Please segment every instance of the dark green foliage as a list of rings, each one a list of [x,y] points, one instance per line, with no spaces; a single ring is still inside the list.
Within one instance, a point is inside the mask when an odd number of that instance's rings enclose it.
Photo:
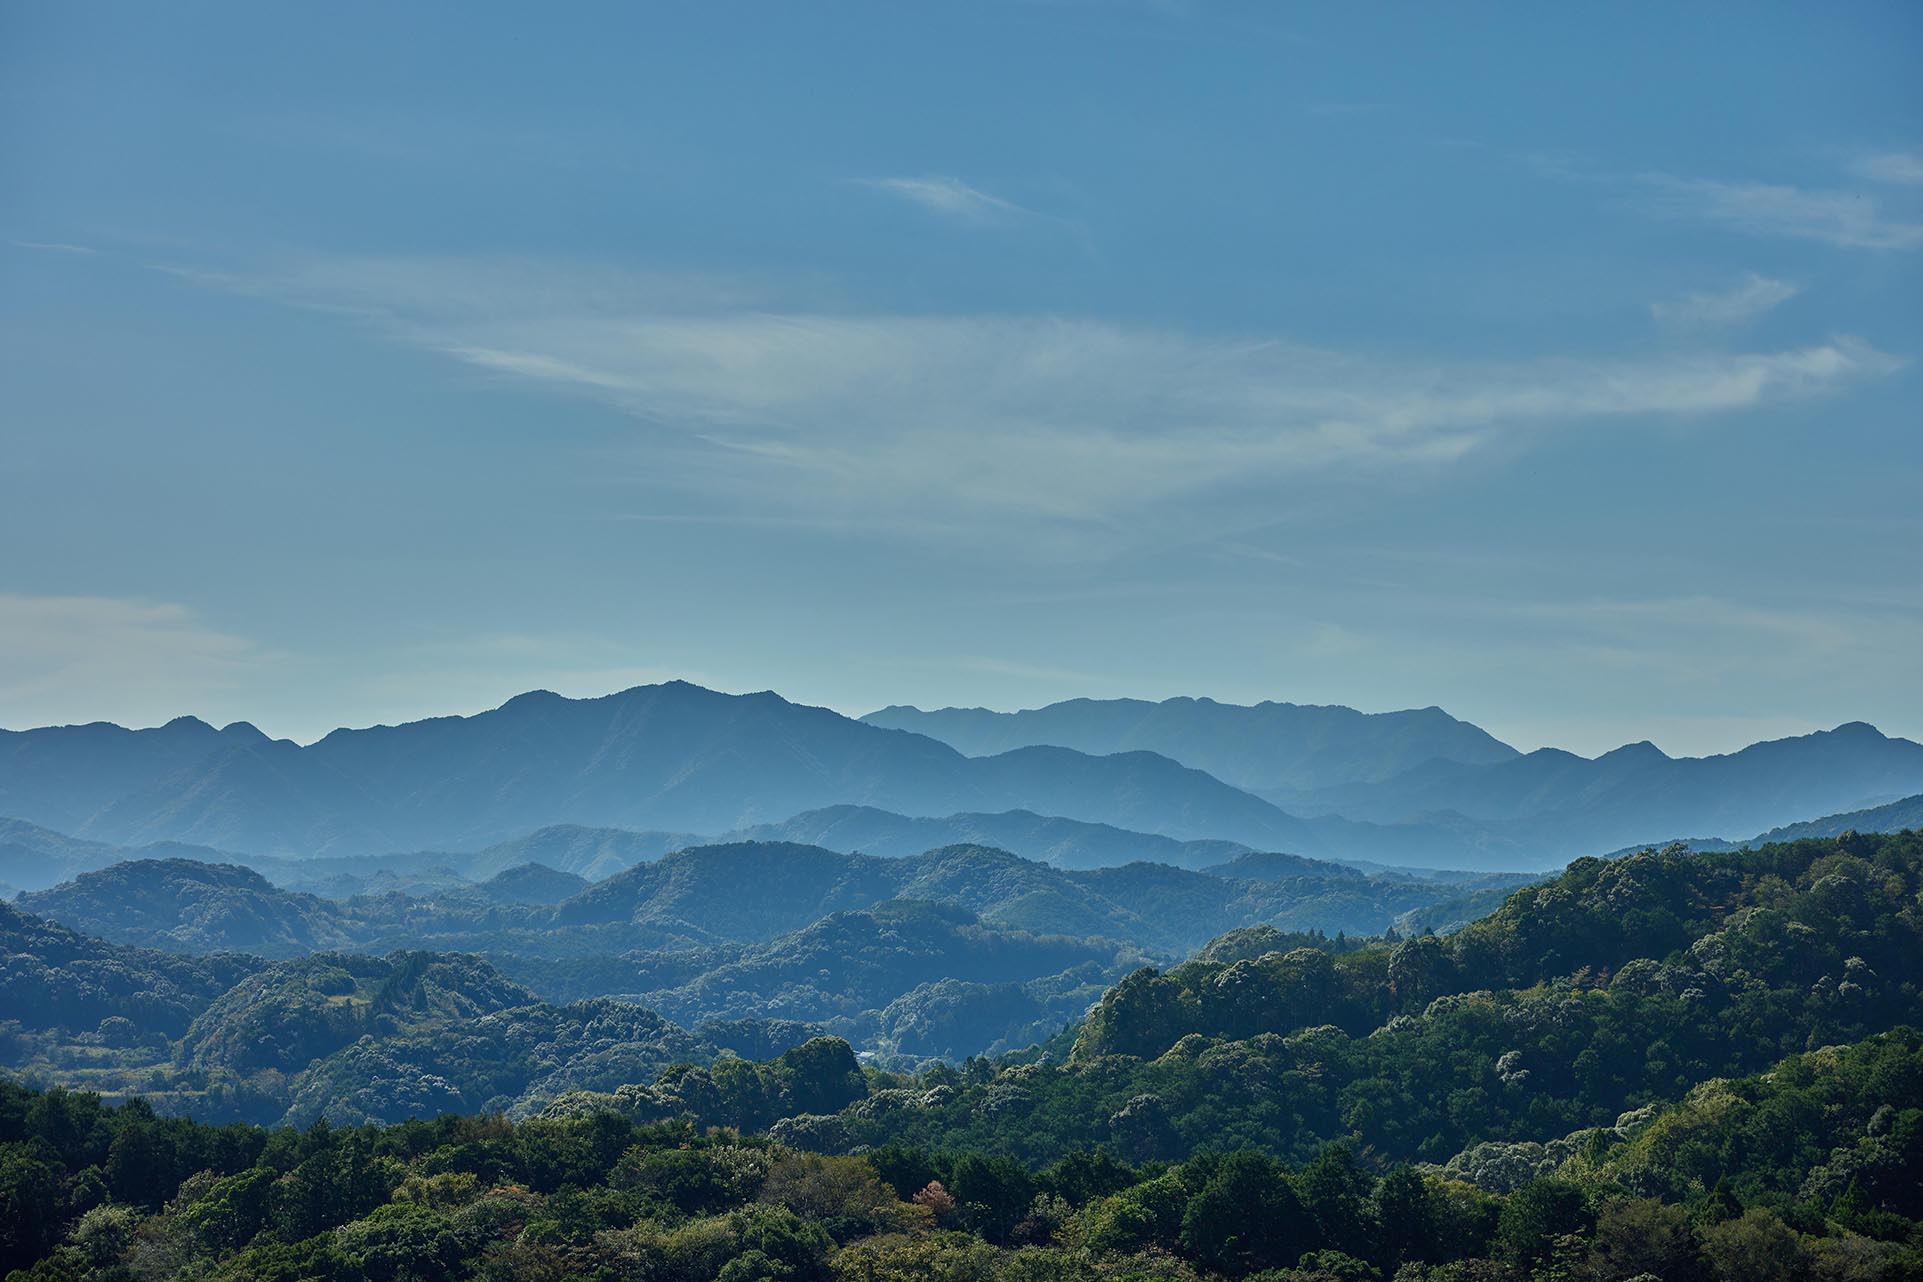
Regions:
[[[137,1038],[158,1032],[163,1038],[179,1037],[197,1012],[261,964],[258,959],[230,954],[194,959],[106,944],[0,902],[0,1017],[26,1030],[66,1029],[76,1032],[91,1031],[108,1019],[128,1019],[133,1027],[112,1035]]]
[[[1244,1152],[1229,1156],[1214,1165],[1183,1210],[1179,1240],[1186,1253],[1207,1268],[1233,1275],[1290,1264],[1318,1241],[1318,1229],[1289,1180],[1271,1161],[1258,1154]]]
[[[1329,938],[1320,931],[1284,931],[1267,924],[1236,928],[1216,937],[1195,954],[1194,961],[1229,964],[1240,961],[1257,959],[1271,953],[1285,953],[1304,947],[1337,952],[1354,951],[1369,942],[1363,938]]]
[[[263,969],[206,1009],[183,1044],[180,1071],[276,1089],[305,1131],[210,1126],[84,1095],[0,1087],[0,1249],[28,1282],[87,1277],[300,1278],[1076,1278],[1271,1274],[1278,1279],[1615,1279],[1901,1279],[1923,1270],[1923,1038],[1917,967],[1923,840],[1851,835],[1750,852],[1691,856],[1673,851],[1578,865],[1456,936],[1358,947],[1253,932],[1168,971],[1134,971],[1091,1014],[1067,1063],[1020,1055],[895,1073],[863,1067],[847,1043],[789,1026],[709,1025],[705,1041],[621,1001],[545,1005],[478,959],[421,953],[379,958],[320,955]],[[865,913],[880,934],[980,930],[965,913],[911,902]],[[382,1126],[333,1125],[446,1111],[462,1114]],[[719,1052],[721,1037],[774,1057],[746,1060]]]
[[[1128,976],[1090,1013],[1066,1068],[1024,1066],[909,1111],[855,1111],[846,1119],[852,1143],[898,1138],[1009,1153],[1033,1162],[1106,1142],[1131,1159],[1178,1158],[1203,1146],[1252,1146],[1304,1162],[1328,1139],[1347,1138],[1374,1161],[1443,1161],[1483,1140],[1540,1141],[1613,1124],[1625,1110],[1679,1098],[1704,1079],[1752,1073],[1807,1046],[1853,1040],[1923,1016],[1915,958],[1923,953],[1923,837],[1898,833],[1707,856],[1658,851],[1613,862],[1581,861],[1556,881],[1517,892],[1500,912],[1455,936],[1340,952],[1304,948],[1230,963],[1200,961]],[[1019,1090],[1019,1113],[982,1107]]]
[[[817,1114],[831,1113],[866,1095],[866,1087],[859,1065],[847,1043],[837,1038],[819,1037],[784,1053],[775,1061],[787,1072],[786,1096],[791,1112]]]
[[[1077,1152],[1039,1171],[1005,1158],[888,1146],[864,1157],[825,1157],[679,1123],[643,1124],[601,1105],[534,1121],[452,1116],[388,1126],[269,1131],[161,1118],[137,1102],[107,1108],[96,1097],[0,1085],[0,1267],[27,1269],[20,1282],[132,1276],[238,1279],[507,1278],[978,1278],[1000,1282],[1111,1276],[1181,1276],[1179,1269],[1234,1278],[1277,1269],[1276,1278],[1663,1278],[1667,1282],[1744,1282],[1755,1277],[1905,1279],[1923,1264],[1915,1191],[1923,1182],[1915,1124],[1923,1114],[1923,1034],[1905,1031],[1790,1059],[1765,1076],[1711,1085],[1596,1154],[1574,1153],[1557,1173],[1496,1196],[1402,1166],[1378,1177],[1345,1146],[1331,1146],[1294,1171],[1255,1151],[1199,1155],[1176,1167],[1131,1167],[1104,1153]],[[846,1047],[821,1041],[746,1070],[795,1102],[827,1102],[863,1088]],[[1819,1200],[1807,1213],[1777,1199],[1784,1188]],[[1775,1132],[1775,1147],[1758,1155],[1759,1127]],[[1820,1190],[1848,1177],[1824,1213]],[[1736,1185],[1718,1173],[1742,1161]]]
[[[180,1055],[190,1067],[230,1070],[243,1076],[266,1068],[290,1074],[364,1037],[416,1032],[535,1002],[535,998],[478,959],[456,955],[399,952],[386,958],[344,953],[322,953],[268,967],[222,995],[196,1019],[181,1042]]]
[[[1527,1269],[1547,1261],[1554,1250],[1556,1238],[1582,1234],[1590,1225],[1590,1212],[1582,1188],[1570,1182],[1556,1179],[1538,1179],[1525,1184],[1507,1199],[1498,1222],[1495,1246],[1500,1258]]]

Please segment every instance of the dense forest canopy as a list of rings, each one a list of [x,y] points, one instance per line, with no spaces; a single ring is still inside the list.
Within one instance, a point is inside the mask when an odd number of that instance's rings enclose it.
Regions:
[[[1238,927],[1170,968],[1140,966],[1109,987],[1087,1016],[1023,1051],[906,1071],[860,1064],[847,1043],[794,1020],[715,1020],[688,1033],[640,1006],[609,1001],[550,1006],[487,961],[446,953],[318,954],[273,964],[230,953],[188,958],[109,944],[4,908],[10,1053],[28,1079],[0,1100],[0,1194],[12,1217],[6,1249],[28,1277],[1080,1278],[1274,1275],[1279,1278],[1902,1279],[1919,1268],[1923,1120],[1923,836],[1846,834],[1735,852],[1655,851],[1576,864],[1452,934],[1374,942]],[[907,1038],[1008,994],[948,984],[890,1026]],[[972,930],[967,912],[912,902],[888,906],[863,929]],[[264,1096],[299,1130],[171,1119],[154,1107],[233,1117]],[[144,1074],[161,1089],[119,1105],[35,1083],[74,1082],[139,1096]],[[82,1038],[73,1011],[99,1024]]]
[[[1923,1035],[1905,1029],[1786,1060],[1765,1075],[1712,1083],[1586,1137],[1545,1170],[1373,1167],[1338,1143],[1291,1167],[1255,1151],[1201,1152],[1179,1163],[1130,1163],[1105,1150],[1075,1150],[1044,1166],[896,1143],[845,1157],[683,1120],[646,1123],[578,1100],[534,1121],[452,1116],[382,1127],[263,1130],[162,1118],[138,1101],[111,1108],[92,1096],[0,1086],[0,1265],[18,1282],[137,1278],[298,1279],[849,1279],[1049,1279],[1251,1277],[1304,1282],[1445,1282],[1505,1278],[1787,1282],[1803,1278],[1901,1280],[1923,1266]],[[847,1047],[818,1041],[781,1058],[765,1086],[822,1108],[863,1088]]]

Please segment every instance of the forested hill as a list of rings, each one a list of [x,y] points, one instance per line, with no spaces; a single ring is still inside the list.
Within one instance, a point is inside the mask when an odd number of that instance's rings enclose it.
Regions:
[[[35,1011],[82,976],[165,964],[196,1018],[174,1052],[175,1070],[261,1085],[297,1066],[284,1107],[289,1121],[514,1108],[524,1121],[453,1118],[374,1130],[220,1130],[76,1097],[0,1089],[0,1197],[21,1211],[0,1223],[10,1262],[45,1261],[26,1282],[101,1276],[135,1259],[163,1278],[646,1276],[669,1279],[1238,1277],[1276,1267],[1275,1282],[1458,1282],[1466,1278],[1899,1279],[1916,1275],[1923,1158],[1922,834],[1814,839],[1719,855],[1670,850],[1578,863],[1453,935],[1341,948],[1244,928],[1167,971],[1141,968],[1110,989],[1086,1021],[1041,1049],[910,1074],[858,1068],[846,1044],[788,1026],[716,1025],[692,1035],[624,1002],[548,1006],[476,959],[417,953],[374,959],[323,953],[280,964],[171,958],[99,945],[11,914],[7,944],[60,952],[64,964],[8,971],[8,994],[36,992]],[[202,1003],[217,963],[249,970],[229,995]],[[914,921],[929,908],[899,903],[851,931]],[[759,1064],[722,1053],[730,1043],[777,1057]],[[784,982],[750,960],[735,980]]]
[[[982,846],[955,846],[898,859],[848,854],[800,844],[748,842],[690,848],[611,876],[554,903],[516,902],[503,893],[380,895],[341,901],[285,890],[248,869],[183,860],[128,861],[19,898],[20,906],[116,942],[196,952],[239,949],[281,958],[323,949],[432,948],[563,956],[692,945],[766,942],[838,911],[865,908],[893,899],[918,899],[964,907],[990,925],[1036,933],[1111,939],[1165,955],[1183,955],[1225,930],[1264,922],[1288,929],[1375,935],[1404,913],[1451,897],[1463,886],[1389,876],[1369,878],[1345,867],[1294,861],[1245,880],[1150,864],[1080,871],[1062,870]],[[1492,874],[1467,884],[1503,888],[1526,879]]]
[[[258,958],[232,954],[186,957],[164,952],[115,946],[0,902],[0,1001],[0,1010],[15,1032],[60,1024],[90,1028],[101,1026],[110,1040],[158,1037],[162,1045],[183,1033],[192,1019],[211,1002],[261,965]]]
[[[1291,942],[1324,946],[1323,924],[1364,934],[1456,887],[1299,861],[1269,881],[1243,881],[1150,864],[1073,873],[985,848],[956,847],[896,860],[765,842],[684,850],[575,892],[579,878],[530,866],[422,897],[396,892],[338,900],[282,889],[248,868],[180,859],[127,861],[23,897],[19,905],[103,940],[16,913],[15,946],[0,955],[0,993],[11,997],[10,1025],[0,1025],[0,1061],[43,1080],[149,1092],[165,1108],[249,1119],[399,1117],[419,1108],[527,1108],[569,1084],[641,1082],[674,1058],[703,1063],[725,1049],[772,1053],[810,1030],[837,1033],[890,1066],[1028,1047],[1081,1017],[1117,979],[1148,961],[1178,958],[1220,932],[1255,923],[1296,930]],[[400,1002],[395,972],[431,985]],[[218,953],[203,963],[148,952]]]
[[[1757,1072],[1788,1053],[1923,1021],[1917,957],[1923,954],[1923,836],[1911,832],[1794,843],[1721,856],[1660,851],[1613,861],[1581,860],[1559,879],[1515,892],[1499,913],[1454,935],[1342,953],[1306,950],[1140,971],[1114,988],[1081,1029],[1068,1065],[1006,1067],[933,1104],[903,1098],[837,1119],[847,1143],[882,1143],[891,1135],[1042,1160],[1080,1145],[1110,1144],[1139,1157],[1178,1157],[1205,1145],[1248,1144],[1300,1159],[1328,1140],[1342,1138],[1381,1158],[1444,1161],[1480,1141],[1539,1142],[1610,1122],[1622,1111],[1680,1097],[1708,1078]]]
[[[699,1129],[686,1121],[640,1122],[591,1097],[568,1097],[538,1120],[449,1116],[388,1127],[269,1131],[158,1118],[138,1101],[110,1109],[94,1097],[0,1086],[0,1266],[21,1282],[125,1279],[348,1280],[648,1278],[664,1282],[1018,1282],[1261,1277],[1266,1282],[1445,1282],[1553,1279],[1678,1282],[1902,1282],[1923,1272],[1923,1035],[1905,1029],[1783,1060],[1766,1073],[1707,1083],[1684,1098],[1524,1153],[1478,1150],[1461,1169],[1374,1168],[1338,1144],[1291,1168],[1247,1149],[1137,1166],[1106,1151],[1077,1151],[1037,1168],[974,1153],[891,1144],[854,1157],[807,1152],[804,1132],[777,1122],[771,1136]],[[782,1106],[828,1109],[869,1089],[845,1048],[822,1041],[740,1071]]]

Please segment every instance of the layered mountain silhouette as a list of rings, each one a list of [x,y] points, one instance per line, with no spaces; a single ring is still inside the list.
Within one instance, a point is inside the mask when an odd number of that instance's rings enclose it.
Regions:
[[[1249,789],[1290,813],[1398,827],[1450,828],[1498,866],[1502,851],[1528,851],[1547,863],[1680,836],[1742,841],[1758,833],[1825,815],[1875,807],[1923,790],[1923,744],[1883,735],[1868,723],[1850,722],[1829,731],[1755,744],[1732,754],[1672,759],[1645,740],[1590,759],[1554,748],[1523,754],[1437,708],[1374,715],[1347,709],[1266,703],[1250,707],[1183,698],[1154,703],[1135,700],[1076,700],[1011,714],[972,709],[885,708],[864,720],[934,736],[966,752],[1003,752],[1022,744],[1058,744],[1089,751],[1146,748]],[[1333,850],[1297,844],[1291,852],[1327,856]]]
[[[1076,702],[1018,714],[888,709],[862,722],[765,693],[732,696],[673,681],[588,700],[535,691],[482,714],[336,732],[309,746],[269,738],[245,722],[218,729],[187,718],[145,731],[100,724],[0,733],[0,814],[74,835],[51,858],[64,874],[110,861],[114,847],[140,847],[146,858],[244,852],[243,863],[325,856],[363,861],[362,870],[458,866],[473,880],[531,862],[594,879],[712,835],[798,841],[895,854],[960,843],[994,845],[1073,868],[1141,858],[1202,868],[1251,850],[1422,867],[1541,869],[1584,854],[1680,835],[1739,839],[1813,816],[1862,809],[1923,791],[1923,747],[1859,723],[1710,758],[1671,758],[1644,742],[1592,759],[1550,749],[1523,754],[1436,709],[1382,715],[1272,703],[1247,708],[1201,700]],[[978,749],[1079,727],[1081,747],[1036,741],[983,755],[878,720],[939,726]],[[1217,776],[1203,762],[1245,781],[1266,780],[1261,797]],[[14,875],[17,858],[0,872],[13,885],[49,885],[51,878]]]
[[[1912,829],[1923,830],[1923,793],[1877,807],[1826,816],[1818,819],[1783,826],[1761,835],[1754,843],[1795,841],[1807,838],[1839,836],[1848,831],[1864,833],[1889,833]]]
[[[992,814],[966,813],[937,817],[911,817],[867,806],[846,805],[805,812],[780,823],[753,826],[723,836],[722,840],[797,842],[843,851],[902,857],[945,846],[972,845],[999,848],[1030,859],[1069,869],[1109,867],[1143,860],[1194,869],[1217,864],[1248,852],[1250,848],[1237,842],[1214,839],[1184,841],[1166,836],[1020,810]],[[1344,871],[1336,865],[1323,864],[1328,872]]]
[[[1479,766],[1435,760],[1387,780],[1352,784],[1292,796],[1293,805],[1312,813],[1337,813],[1354,820],[1384,823],[1435,822],[1445,815],[1466,820],[1493,838],[1565,858],[1680,835],[1741,839],[1818,815],[1852,812],[1923,791],[1923,744],[1885,736],[1868,724],[1853,721],[1829,731],[1754,744],[1735,753],[1697,758],[1672,758],[1645,741],[1590,759],[1548,748],[1504,762]]]
[[[125,796],[139,792],[180,771],[189,770],[223,750],[239,750],[266,742],[266,736],[249,724],[239,722],[219,730],[194,717],[181,717],[155,728],[131,730],[105,722],[22,731],[0,731],[0,814],[26,819],[65,832],[78,833],[90,819]]]
[[[735,696],[674,681],[583,701],[535,691],[479,715],[337,731],[306,747],[244,729],[177,721],[150,732],[95,725],[10,733],[0,744],[0,792],[17,817],[96,841],[135,845],[168,839],[274,856],[354,855],[427,848],[471,850],[555,824],[718,833],[839,804],[868,805],[913,817],[1025,809],[1181,839],[1222,839],[1265,849],[1310,849],[1407,863],[1468,858],[1478,845],[1444,828],[1386,830],[1339,821],[1306,822],[1210,775],[1147,751],[1098,756],[1055,746],[1030,746],[988,757],[970,757],[932,738],[868,724],[765,693]],[[109,767],[81,782],[95,754]]]
[[[1312,789],[1354,782],[1387,779],[1432,759],[1480,765],[1510,760],[1521,754],[1484,731],[1435,707],[1367,715],[1349,707],[1266,702],[1250,706],[1183,697],[1160,701],[1075,699],[1017,713],[954,707],[931,711],[893,705],[863,717],[869,724],[910,731],[936,738],[972,756],[993,755],[1032,745],[1055,745],[1093,754],[1150,751],[1207,772],[1231,784],[1251,791]]]

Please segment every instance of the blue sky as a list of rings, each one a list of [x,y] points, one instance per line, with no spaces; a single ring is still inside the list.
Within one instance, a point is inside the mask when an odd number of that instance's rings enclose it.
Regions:
[[[488,707],[536,685],[582,695],[672,676],[862,712],[888,702],[1018,707],[1074,696],[1202,694],[1387,708],[1439,704],[1517,743],[1599,751],[1636,738],[1691,754],[1857,719],[1923,737],[1923,383],[1923,11],[1914,6],[1245,6],[1057,3],[955,5],[4,5],[0,21],[0,724],[246,718],[281,736]]]

